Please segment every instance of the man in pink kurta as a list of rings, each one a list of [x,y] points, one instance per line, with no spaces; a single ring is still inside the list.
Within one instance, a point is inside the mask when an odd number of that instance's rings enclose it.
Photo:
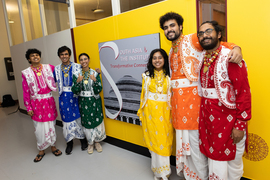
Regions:
[[[229,63],[228,60],[229,59],[228,54],[230,50],[220,44],[220,40],[222,37],[221,28],[216,21],[207,21],[200,26],[198,33],[199,41],[201,45],[205,50],[203,53],[203,64],[200,73],[200,86],[199,91],[202,96],[200,109],[199,130],[200,149],[203,154],[208,157],[209,180],[238,180],[242,177],[243,171],[243,166],[242,157],[245,147],[247,121],[251,119],[251,96],[247,73],[246,65],[244,61],[239,64]]]
[[[30,67],[22,71],[22,82],[23,92],[24,104],[27,110],[28,115],[30,115],[33,121],[35,129],[35,133],[37,141],[37,146],[39,153],[34,160],[34,162],[38,162],[42,159],[45,154],[44,150],[50,146],[52,151],[55,156],[59,156],[63,153],[55,147],[56,138],[55,127],[55,121],[57,116],[57,112],[54,99],[52,95],[51,91],[56,91],[56,87],[53,75],[54,66],[47,64],[40,64],[41,52],[36,49],[28,49],[25,56],[28,61],[31,65]]]

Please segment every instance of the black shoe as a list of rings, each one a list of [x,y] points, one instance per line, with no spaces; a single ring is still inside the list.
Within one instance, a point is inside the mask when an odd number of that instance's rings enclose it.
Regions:
[[[81,150],[83,151],[87,149],[88,148],[88,144],[86,138],[82,139],[80,139],[81,145]]]
[[[70,155],[72,153],[73,147],[73,140],[71,140],[71,141],[67,143],[67,146],[65,151],[67,155]]]

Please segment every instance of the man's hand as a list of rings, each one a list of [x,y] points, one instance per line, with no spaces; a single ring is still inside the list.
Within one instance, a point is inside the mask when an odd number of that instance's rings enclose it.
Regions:
[[[244,135],[244,131],[238,130],[234,128],[233,129],[231,135],[232,140],[233,138],[233,143],[235,144],[239,142],[243,139]]]
[[[76,82],[78,83],[82,81],[83,79],[83,75],[82,77],[79,73],[79,75]]]
[[[236,63],[238,64],[241,63],[241,62],[243,58],[241,50],[241,48],[237,46],[235,47],[229,52],[228,57],[230,58],[229,62]]]
[[[34,113],[32,112],[34,111],[28,111],[27,114],[32,117]]]

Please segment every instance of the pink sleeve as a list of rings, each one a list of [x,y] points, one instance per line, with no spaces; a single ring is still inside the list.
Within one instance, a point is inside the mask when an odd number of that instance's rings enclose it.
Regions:
[[[229,77],[233,85],[235,93],[236,99],[236,114],[237,120],[236,120],[234,128],[240,130],[245,130],[246,128],[246,122],[251,119],[251,97],[250,88],[247,75],[247,70],[244,62],[243,60],[240,64],[230,63],[228,69]]]
[[[25,77],[22,73],[22,84],[23,94],[24,104],[27,110],[27,112],[30,111],[32,111],[31,100],[30,94],[30,90]]]
[[[49,64],[51,68],[52,72],[54,72],[54,70],[55,66],[54,66],[50,64]]]

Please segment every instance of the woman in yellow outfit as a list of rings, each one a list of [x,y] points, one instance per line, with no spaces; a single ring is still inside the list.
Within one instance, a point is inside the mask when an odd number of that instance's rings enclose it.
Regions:
[[[167,179],[171,173],[170,164],[170,156],[172,152],[173,130],[171,119],[171,108],[170,101],[171,97],[170,74],[169,68],[168,57],[167,53],[162,49],[156,49],[151,52],[148,62],[146,72],[142,74],[143,81],[142,82],[142,89],[140,103],[140,108],[137,113],[142,123],[142,126],[144,137],[145,142],[151,154],[151,167],[154,174],[154,179],[160,179],[167,180]]]

